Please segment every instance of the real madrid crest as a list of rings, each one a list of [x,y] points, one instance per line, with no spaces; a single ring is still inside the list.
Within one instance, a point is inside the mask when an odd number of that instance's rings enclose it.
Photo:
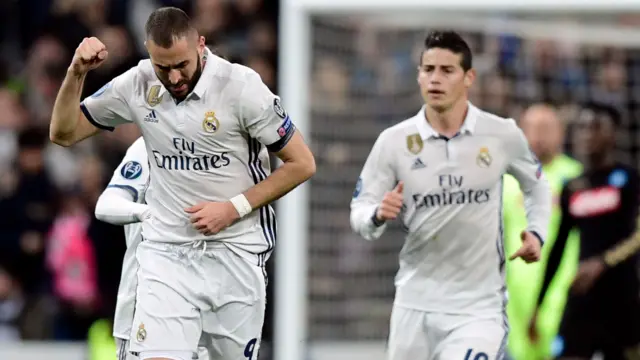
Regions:
[[[205,113],[205,117],[202,124],[203,128],[204,131],[211,134],[216,132],[220,126],[219,121],[215,116],[215,112],[211,111]]]
[[[153,107],[154,106],[158,105],[161,101],[161,97],[159,96],[161,88],[161,86],[159,85],[153,85],[149,90],[146,100],[148,104],[149,105]]]
[[[138,328],[136,335],[136,339],[138,342],[142,342],[146,339],[147,333],[145,329],[145,327],[143,323],[141,323]]]
[[[421,136],[418,134],[413,134],[408,136],[407,135],[406,142],[407,148],[411,153],[416,154],[420,153],[422,150],[424,145]]]
[[[492,158],[487,147],[482,147],[479,151],[476,160],[478,166],[483,168],[487,168],[491,165],[492,159]]]

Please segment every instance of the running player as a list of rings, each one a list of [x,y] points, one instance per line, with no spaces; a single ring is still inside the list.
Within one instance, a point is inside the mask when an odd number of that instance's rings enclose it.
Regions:
[[[620,120],[620,112],[609,106],[592,102],[584,106],[575,125],[575,155],[584,161],[585,171],[583,175],[566,183],[560,199],[562,218],[558,234],[550,254],[542,290],[538,299],[538,306],[544,301],[547,290],[556,273],[562,258],[570,230],[576,227],[580,232],[580,265],[574,281],[560,329],[559,342],[562,349],[560,357],[564,359],[590,359],[598,350],[604,354],[605,359],[636,359],[640,357],[640,286],[637,273],[637,252],[640,247],[640,237],[637,233],[637,220],[640,191],[640,179],[636,170],[615,160],[615,129]],[[531,323],[531,333],[536,334],[537,313]]]
[[[128,341],[134,314],[138,266],[135,256],[136,248],[142,240],[141,227],[141,222],[150,217],[150,209],[144,200],[149,178],[149,169],[147,155],[142,138],[140,138],[131,145],[122,161],[114,172],[107,188],[103,191],[96,204],[95,215],[97,219],[116,225],[124,225],[125,237],[127,248],[124,256],[113,327],[113,335],[116,340],[118,360],[133,359],[133,355],[128,354]]]
[[[418,80],[425,105],[415,116],[382,132],[373,147],[358,181],[351,205],[352,228],[370,241],[380,236],[389,220],[400,219],[408,232],[400,257],[400,268],[396,278],[396,293],[391,319],[388,352],[389,360],[422,359],[455,359],[476,360],[501,359],[504,354],[508,329],[505,313],[506,295],[504,276],[505,256],[503,247],[501,209],[502,176],[508,172],[518,180],[524,193],[529,227],[521,233],[522,245],[510,258],[522,257],[527,263],[539,260],[541,245],[547,232],[551,201],[550,188],[542,176],[540,164],[529,149],[524,135],[512,119],[504,119],[480,110],[468,102],[467,97],[475,76],[469,47],[459,35],[453,32],[434,32],[427,36],[418,71]]]
[[[97,133],[100,129],[111,130],[117,125],[134,122],[141,128],[150,163],[150,184],[145,196],[151,215],[141,223],[144,239],[135,251],[139,266],[134,320],[130,336],[130,350],[144,359],[190,360],[197,349],[199,338],[204,337],[210,356],[221,359],[243,359],[257,356],[264,314],[266,280],[263,267],[274,247],[276,217],[269,204],[311,177],[316,170],[313,156],[277,97],[265,86],[256,72],[243,66],[230,63],[212,54],[186,14],[177,8],[161,8],[151,14],[146,24],[147,48],[151,57],[111,81],[95,94],[80,103],[79,95],[87,72],[97,67],[107,59],[108,51],[97,38],[84,39],[77,49],[55,103],[50,130],[51,140],[67,147]],[[274,153],[284,162],[274,173],[270,174],[268,151]]]

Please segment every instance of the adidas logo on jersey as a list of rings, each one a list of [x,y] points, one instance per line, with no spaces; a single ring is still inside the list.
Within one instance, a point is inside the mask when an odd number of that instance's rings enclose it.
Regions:
[[[144,120],[145,122],[158,123],[158,117],[157,119],[155,110],[152,110],[148,115],[144,117]]]
[[[416,158],[416,159],[411,167],[412,171],[413,170],[419,169],[426,168],[426,166],[420,158]]]

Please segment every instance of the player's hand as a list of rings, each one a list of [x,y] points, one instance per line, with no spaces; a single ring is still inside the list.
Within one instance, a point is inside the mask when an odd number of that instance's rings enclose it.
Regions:
[[[107,59],[108,53],[105,45],[100,40],[95,37],[90,37],[83,40],[77,48],[74,54],[70,68],[73,73],[79,75],[83,75],[92,70],[98,67]]]
[[[196,229],[201,233],[205,235],[214,235],[226,228],[240,217],[237,211],[231,202],[227,201],[228,202],[204,202],[186,209],[184,210],[191,215],[191,222]]]
[[[579,295],[584,294],[589,291],[597,279],[599,278],[606,268],[606,265],[601,257],[593,257],[581,262],[571,288],[572,292]]]
[[[523,244],[520,249],[513,254],[509,259],[511,261],[517,258],[522,258],[526,263],[530,263],[539,261],[540,257],[541,249],[541,245],[539,239],[532,233],[528,231],[524,231],[521,233],[521,237]]]
[[[385,193],[384,197],[380,205],[377,210],[376,215],[376,219],[381,222],[388,220],[392,220],[396,219],[400,212],[403,204],[403,183],[401,180],[392,191]]]
[[[539,332],[537,327],[538,317],[538,309],[536,309],[529,323],[528,328],[528,337],[532,345],[533,344],[537,344],[539,340]]]

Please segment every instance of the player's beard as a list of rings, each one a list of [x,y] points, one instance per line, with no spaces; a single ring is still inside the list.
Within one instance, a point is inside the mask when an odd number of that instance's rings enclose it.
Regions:
[[[202,63],[202,58],[198,55],[197,65],[194,73],[191,78],[182,82],[177,85],[178,87],[183,84],[187,84],[187,91],[185,91],[183,95],[177,96],[173,91],[169,91],[174,98],[179,101],[182,101],[192,92],[201,76],[203,68]],[[162,81],[165,88],[170,89],[173,87],[169,82]]]

